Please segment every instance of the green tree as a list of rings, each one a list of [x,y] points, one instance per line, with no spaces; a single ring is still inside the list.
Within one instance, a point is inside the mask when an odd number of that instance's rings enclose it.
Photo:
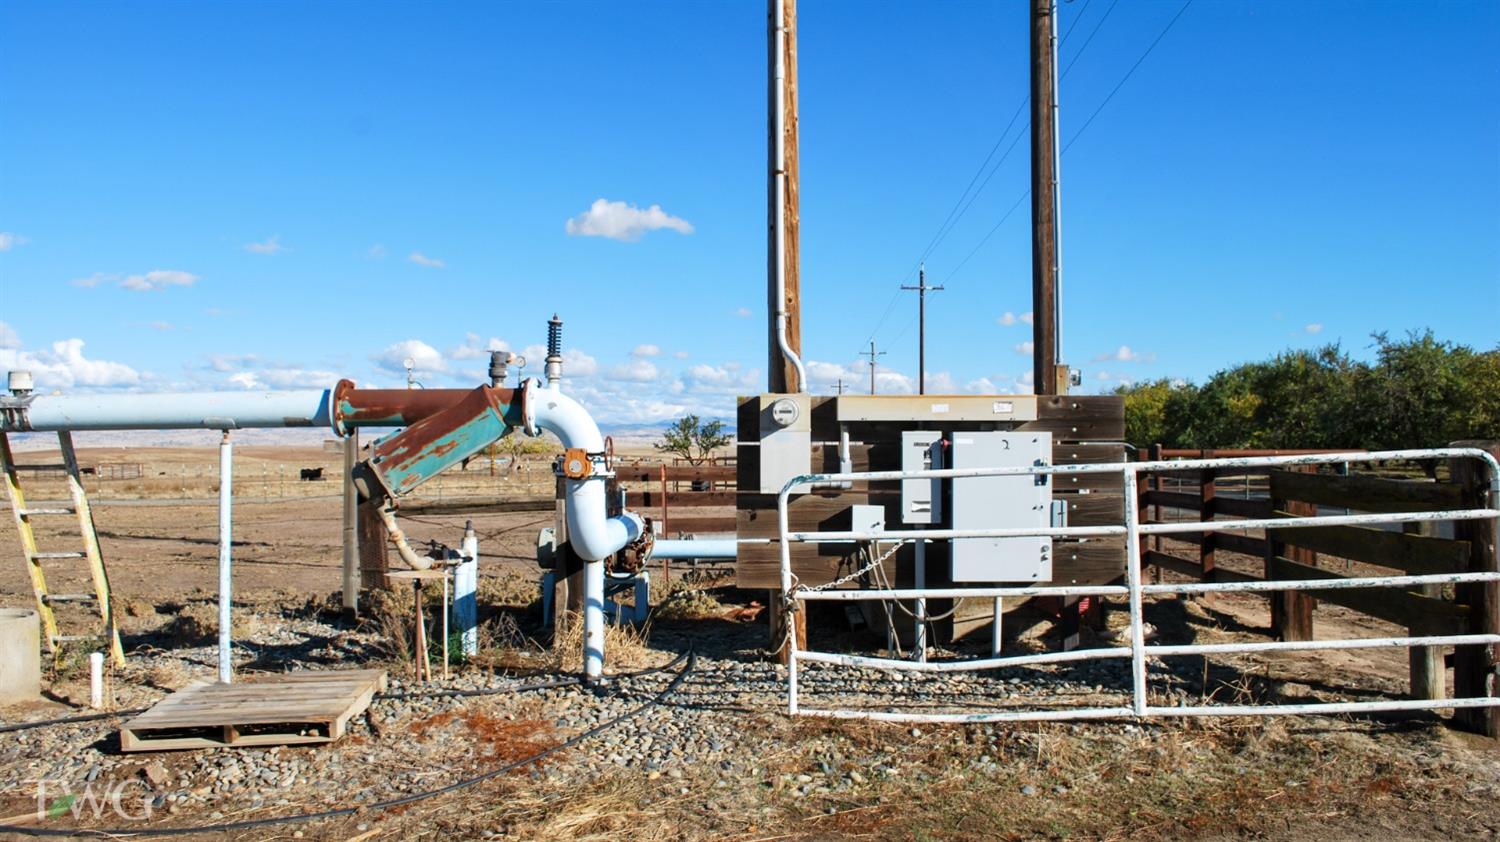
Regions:
[[[662,435],[662,439],[653,445],[659,451],[679,454],[693,465],[700,465],[710,457],[713,451],[730,443],[733,437],[723,432],[723,422],[716,420],[703,423],[697,415],[687,415],[668,426]]]

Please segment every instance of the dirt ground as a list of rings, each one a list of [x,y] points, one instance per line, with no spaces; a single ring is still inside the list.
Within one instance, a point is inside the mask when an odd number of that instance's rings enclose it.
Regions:
[[[374,828],[379,838],[478,837],[504,826],[512,838],[615,838],[624,833],[686,839],[1010,839],[1257,838],[1294,840],[1500,838],[1500,744],[1448,730],[1434,715],[1169,721],[1146,728],[1088,723],[924,728],[919,739],[909,727],[787,719],[772,699],[744,723],[773,743],[752,777],[729,780],[735,799],[725,798],[722,772],[706,766],[669,781],[627,768],[592,773],[584,792],[554,785],[550,778],[512,776],[393,815]],[[110,479],[90,487],[98,529],[130,649],[133,636],[148,634],[168,619],[158,608],[204,599],[216,592],[218,541],[211,449],[104,455],[148,464],[167,481],[111,495]],[[341,502],[334,493],[275,492],[271,480],[235,501],[235,600],[273,620],[290,599],[326,600],[339,586]],[[1212,701],[1398,698],[1406,688],[1405,650],[1301,653],[1270,661],[1246,655],[1177,665],[1185,687]],[[419,515],[405,519],[411,537],[456,545],[467,518],[481,536],[481,576],[496,582],[535,576],[535,533],[552,515]],[[1204,600],[1154,599],[1147,612],[1163,643],[1265,639],[1266,605],[1259,597],[1236,595]],[[814,779],[822,762],[808,752],[812,743],[858,746],[924,770],[815,798],[790,793],[783,780]],[[769,633],[753,612],[726,632],[718,614],[707,627],[684,619],[654,621],[644,645],[674,652],[686,640],[730,633],[736,653],[752,652]],[[0,518],[0,605],[28,607],[33,601],[10,517]],[[246,449],[239,457],[248,477],[336,460],[317,450]],[[1345,609],[1324,605],[1315,614],[1319,637],[1398,634],[1399,630]],[[487,473],[454,483],[448,493],[503,493],[550,486],[550,476],[491,478]],[[55,593],[87,590],[86,571],[71,562],[49,562],[49,579]],[[68,518],[52,518],[40,532],[42,549],[74,549]],[[712,610],[732,612],[763,595],[716,588],[703,597]],[[372,838],[352,821],[294,831],[309,838]],[[1055,632],[1045,617],[1020,615],[1013,629],[1042,646]],[[294,838],[290,826],[236,838]],[[54,703],[25,717],[66,715],[67,704]],[[55,697],[78,699],[77,675]],[[846,633],[829,632],[821,648],[837,648]],[[558,817],[590,810],[587,821],[562,822]],[[721,811],[755,818],[729,821]]]

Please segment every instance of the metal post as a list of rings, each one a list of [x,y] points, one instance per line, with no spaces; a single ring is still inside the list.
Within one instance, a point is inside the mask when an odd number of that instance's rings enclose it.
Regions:
[[[991,650],[992,657],[999,657],[1002,650],[1002,629],[1003,607],[1003,597],[993,597],[992,645]]]
[[[1127,467],[1123,469],[1123,517],[1126,530],[1126,572],[1130,622],[1132,674],[1132,709],[1137,716],[1145,716],[1148,698],[1147,697],[1141,571],[1141,552],[1139,538],[1137,474],[1134,469]]]
[[[218,653],[219,683],[231,684],[233,671],[232,654],[232,443],[227,428],[223,433],[220,446],[219,531],[219,604]]]
[[[351,617],[357,614],[360,580],[357,519],[358,500],[353,481],[352,473],[357,462],[359,445],[357,430],[351,430],[343,442],[342,577],[342,606],[345,613]]]
[[[461,638],[461,651],[467,658],[477,655],[477,568],[479,552],[478,540],[471,521],[467,521],[461,548],[462,558],[456,569],[455,576],[453,611]]]
[[[914,601],[914,632],[913,649],[916,660],[924,663],[927,659],[927,601],[925,597],[920,597]],[[914,544],[914,588],[923,590],[926,586],[926,575],[925,540],[916,540]]]

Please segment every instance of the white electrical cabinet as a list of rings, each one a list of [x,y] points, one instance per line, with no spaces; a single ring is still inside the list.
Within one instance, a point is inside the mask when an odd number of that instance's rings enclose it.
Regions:
[[[791,478],[811,473],[811,407],[810,396],[806,394],[767,394],[759,397],[759,447],[760,451],[759,492],[769,494],[779,493]]]
[[[1051,475],[1020,475],[955,478],[950,481],[951,527],[957,529],[1047,528],[1053,520]],[[1049,581],[1052,577],[1052,539],[1041,537],[980,538],[953,539],[951,543],[952,577],[955,582],[1018,582]],[[1052,446],[1051,433],[991,432],[952,432],[949,467],[956,469],[1035,466],[1051,464]]]
[[[902,522],[910,524],[938,524],[942,522],[942,479],[902,479],[901,488]],[[935,431],[902,431],[901,470],[906,471],[941,469],[941,451],[938,445],[943,433]]]

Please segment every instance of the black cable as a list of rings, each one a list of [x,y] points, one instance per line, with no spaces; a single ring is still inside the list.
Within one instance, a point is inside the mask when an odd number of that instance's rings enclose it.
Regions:
[[[263,827],[347,816],[365,812],[381,811],[414,803],[473,786],[512,771],[535,763],[586,740],[661,703],[679,688],[696,666],[696,652],[690,648],[662,670],[687,658],[687,664],[660,693],[632,709],[541,752],[439,788],[363,806],[339,808],[321,811],[219,824],[150,829],[132,828],[39,828],[15,825],[0,825],[0,832],[39,837],[96,836],[179,836],[203,833],[222,833]]]
[[[147,708],[138,708],[111,712],[28,722],[5,724],[0,724],[0,733],[9,733],[63,725],[83,723],[136,714],[144,712]]]

